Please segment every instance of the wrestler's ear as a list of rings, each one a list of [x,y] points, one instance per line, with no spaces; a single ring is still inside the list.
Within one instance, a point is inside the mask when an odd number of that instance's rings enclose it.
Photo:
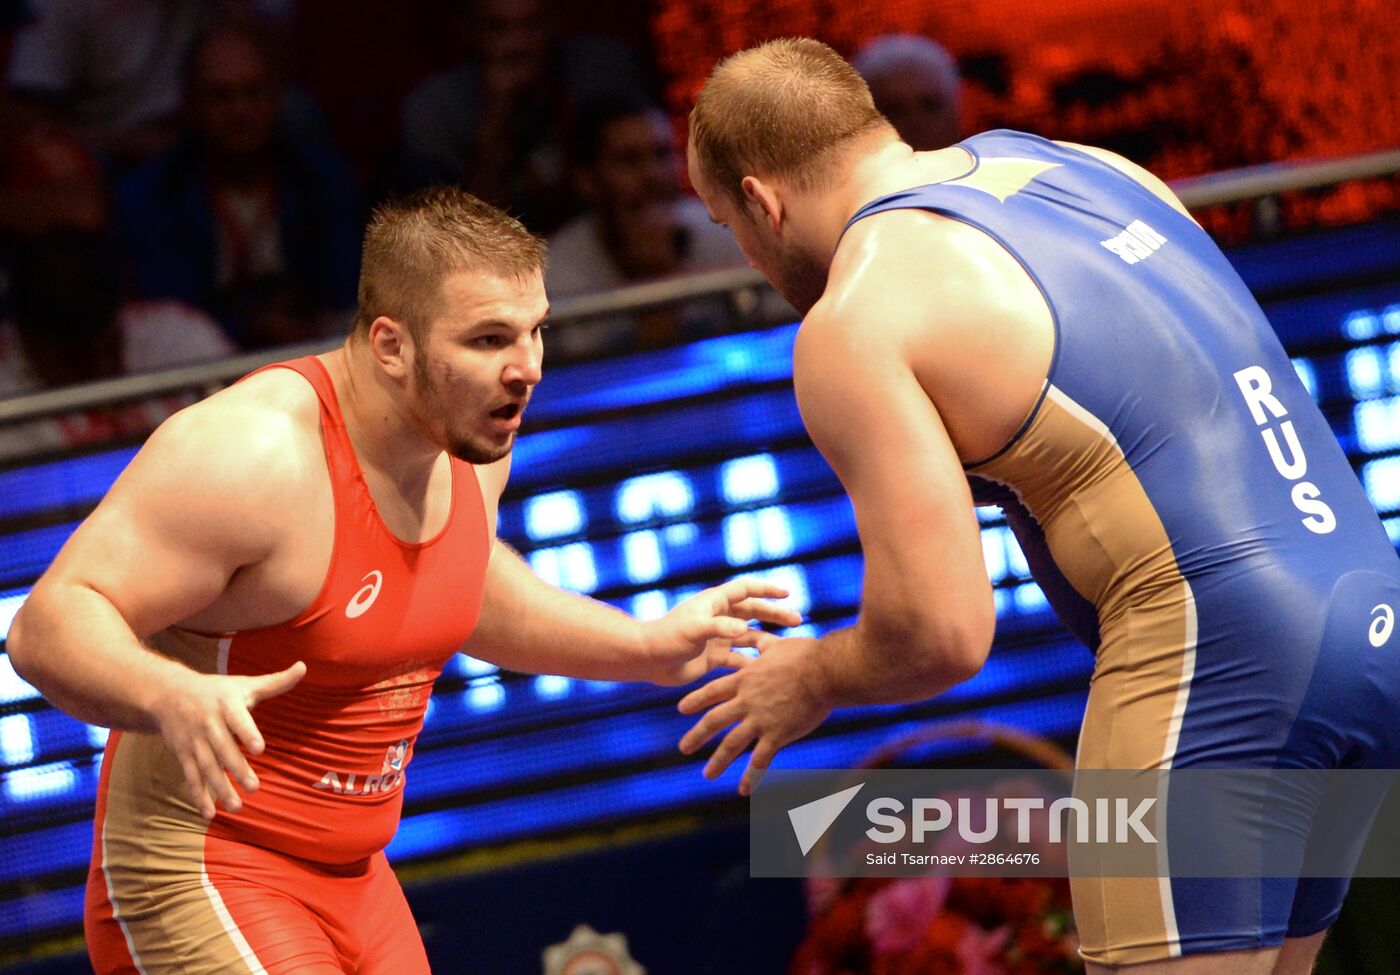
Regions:
[[[367,340],[372,353],[381,366],[393,378],[401,380],[406,378],[412,366],[410,358],[415,352],[411,335],[404,324],[387,316],[379,316],[370,324]]]
[[[783,216],[782,202],[775,185],[755,176],[744,176],[741,186],[751,217],[768,225],[770,231],[776,235],[780,232]]]

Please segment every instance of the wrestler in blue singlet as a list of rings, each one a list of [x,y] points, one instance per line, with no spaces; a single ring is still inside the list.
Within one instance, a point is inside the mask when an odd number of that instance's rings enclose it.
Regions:
[[[977,227],[1001,243],[1037,282],[1055,321],[1055,349],[1041,399],[1016,436],[994,455],[966,466],[975,500],[1002,506],[1037,578],[1060,617],[1097,655],[1078,754],[1085,768],[1395,768],[1400,762],[1400,638],[1391,634],[1400,601],[1400,560],[1320,410],[1311,399],[1257,303],[1215,244],[1195,223],[1134,180],[1086,153],[1026,134],[994,130],[960,143],[974,158],[971,170],[959,178],[894,194],[864,206],[851,221],[900,207],[929,210]],[[1347,884],[1339,880],[1206,880],[1077,878],[1073,886],[1085,957],[1103,964],[1133,964],[1188,953],[1268,947],[1322,930],[1335,919]],[[1375,810],[1355,811],[1363,833]]]

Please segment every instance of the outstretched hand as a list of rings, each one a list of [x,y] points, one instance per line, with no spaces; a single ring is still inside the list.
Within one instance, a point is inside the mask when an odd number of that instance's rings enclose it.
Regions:
[[[796,626],[803,621],[799,613],[768,600],[785,598],[789,592],[777,585],[760,579],[737,579],[701,592],[679,604],[663,617],[645,624],[653,653],[661,662],[661,669],[654,682],[667,685],[681,685],[695,681],[716,667],[740,668],[752,662],[752,658],[733,650],[737,646],[755,647],[764,632],[749,627],[748,620],[754,620],[786,627]]]
[[[189,679],[180,683],[159,706],[159,732],[184,772],[187,795],[206,819],[214,819],[217,802],[230,812],[239,812],[243,803],[229,776],[236,780],[246,792],[257,791],[258,779],[243,754],[259,755],[266,745],[250,713],[259,702],[291,690],[306,674],[306,665],[299,661],[281,672],[257,676],[229,676],[214,674],[191,673]]]
[[[706,712],[678,744],[681,752],[691,755],[726,728],[732,727],[705,766],[704,775],[711,780],[718,777],[752,744],[753,752],[738,791],[746,797],[781,748],[813,731],[832,710],[834,703],[823,687],[816,665],[818,640],[806,638],[781,639],[761,632],[752,644],[760,650],[759,658],[745,661],[744,666],[693,691],[679,702],[680,713],[691,715]]]

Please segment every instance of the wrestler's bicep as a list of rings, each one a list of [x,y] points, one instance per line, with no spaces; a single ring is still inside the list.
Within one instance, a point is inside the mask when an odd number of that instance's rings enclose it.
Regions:
[[[99,504],[66,543],[37,586],[79,585],[99,592],[113,604],[139,638],[160,630],[207,607],[221,594],[238,568],[263,560],[276,544],[280,521],[279,507],[288,501],[276,490],[289,466],[272,430],[258,428],[259,420],[193,409],[169,419],[149,440]]]
[[[800,339],[796,354],[795,381],[800,410],[813,439],[851,496],[865,562],[863,613],[873,622],[891,629],[940,630],[952,625],[990,640],[991,592],[982,559],[981,540],[965,475],[940,416],[907,365],[862,341],[870,332],[844,335],[828,324],[824,335],[814,330]]]

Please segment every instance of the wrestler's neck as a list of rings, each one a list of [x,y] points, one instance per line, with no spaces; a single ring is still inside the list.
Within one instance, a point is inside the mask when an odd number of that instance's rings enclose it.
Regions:
[[[869,146],[856,147],[843,168],[843,174],[836,184],[807,192],[793,191],[784,194],[784,217],[812,246],[815,253],[833,253],[849,221],[863,206],[880,197],[913,187],[955,178],[965,173],[973,161],[968,151],[956,147],[929,152],[916,152],[903,142],[890,138]]]
[[[357,459],[362,469],[371,469],[410,493],[424,484],[443,454],[441,446],[425,438],[414,421],[403,394],[378,365],[366,342],[348,340],[345,346],[322,357],[336,390],[338,403]]]

